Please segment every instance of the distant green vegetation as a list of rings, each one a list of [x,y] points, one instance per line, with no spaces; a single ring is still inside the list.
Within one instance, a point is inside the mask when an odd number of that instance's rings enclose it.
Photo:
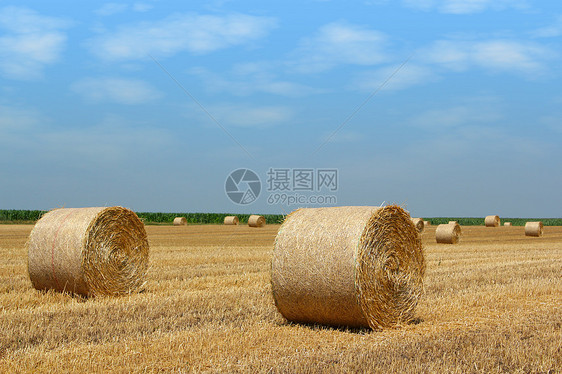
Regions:
[[[222,224],[225,216],[234,215],[238,216],[240,223],[246,223],[250,215],[246,214],[204,213],[165,213],[137,212],[137,215],[147,224],[172,224],[174,217],[185,217],[190,224]],[[47,211],[37,210],[0,210],[0,223],[32,223],[38,220]],[[450,221],[457,221],[460,225],[471,226],[484,225],[484,218],[472,217],[425,217],[424,220],[430,221],[432,225],[436,225],[446,223]],[[507,222],[511,222],[513,226],[524,226],[527,221],[542,221],[544,226],[562,226],[562,218],[511,218],[501,217],[501,223]],[[282,223],[284,215],[268,215],[264,215],[268,224]]]

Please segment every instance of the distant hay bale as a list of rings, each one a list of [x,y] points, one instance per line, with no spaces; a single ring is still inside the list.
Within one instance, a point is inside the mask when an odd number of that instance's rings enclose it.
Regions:
[[[458,224],[458,222],[456,221],[448,221],[448,224]]]
[[[423,219],[419,218],[411,218],[411,220],[419,233],[423,232],[425,226],[424,223]]]
[[[149,245],[144,225],[134,212],[122,207],[95,207],[91,208],[73,208],[55,209],[45,214],[36,224],[31,233],[27,243],[28,253],[28,271],[33,287],[39,290],[46,290],[50,289],[87,296],[128,294],[139,290],[144,286],[148,267]]]
[[[236,216],[226,216],[224,219],[224,225],[238,225],[239,221],[239,218]]]
[[[424,223],[424,227],[427,227],[431,225],[430,221],[425,220]]]
[[[176,217],[175,219],[174,217],[173,224],[174,226],[178,226],[187,225],[187,221],[186,217]]]
[[[265,226],[266,222],[265,218],[263,216],[257,215],[251,215],[248,220],[248,225],[251,227],[261,227]]]
[[[498,227],[500,224],[500,217],[496,215],[485,216],[485,226],[488,227]]]
[[[512,225],[512,223],[510,222],[504,222],[504,226],[507,227],[511,227]]]
[[[272,258],[271,277],[273,296],[279,312],[289,321],[355,327],[369,327],[376,329],[395,326],[413,320],[415,308],[423,291],[423,279],[426,265],[420,237],[407,212],[398,206],[381,207],[335,207],[298,209],[287,216],[276,237]]]
[[[536,222],[526,222],[525,227],[525,235],[528,236],[540,237],[543,233],[543,225],[542,221],[538,221]]]
[[[442,224],[438,225],[435,234],[437,243],[452,244],[456,244],[460,240],[461,232],[461,226],[457,223],[452,223],[450,224]]]

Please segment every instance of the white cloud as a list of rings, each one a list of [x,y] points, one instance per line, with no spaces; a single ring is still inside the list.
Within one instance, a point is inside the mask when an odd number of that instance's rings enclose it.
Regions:
[[[402,0],[405,6],[426,11],[437,9],[440,13],[457,14],[471,14],[483,12],[489,9],[496,10],[501,10],[509,8],[524,9],[529,7],[526,0]]]
[[[535,74],[543,72],[546,68],[545,62],[550,58],[551,52],[544,47],[535,43],[507,40],[468,41],[450,40],[442,40],[434,43],[428,48],[417,54],[428,63],[435,64],[454,71],[464,71],[473,67],[477,67],[495,71],[503,71],[527,74]]]
[[[559,15],[556,19],[554,23],[548,26],[543,27],[533,32],[532,35],[536,37],[547,38],[549,38],[558,37],[562,35],[562,15]]]
[[[101,59],[110,60],[120,60],[143,59],[152,53],[155,57],[168,56],[185,51],[196,54],[204,54],[224,48],[247,43],[264,37],[276,24],[275,19],[239,14],[234,14],[223,16],[192,14],[177,14],[155,22],[144,22],[122,26],[112,33],[104,33],[90,41],[91,51]]]
[[[211,115],[222,125],[227,126],[255,128],[266,128],[280,125],[292,119],[294,115],[293,110],[289,107],[278,105],[269,105],[259,106],[243,104],[218,104],[216,105],[211,105],[206,108]],[[209,121],[208,117],[197,107],[193,106],[195,113],[202,118],[204,115],[205,121]]]
[[[72,90],[89,100],[101,102],[102,101],[108,101],[123,104],[142,104],[156,99],[160,97],[161,93],[142,80],[106,77],[104,78],[86,78],[76,82],[71,85]]]
[[[121,3],[107,3],[94,11],[97,15],[104,16],[109,16],[124,12],[130,9],[136,12],[145,12],[152,9],[152,5],[144,3],[135,3],[129,7],[129,4]]]
[[[372,71],[359,72],[353,81],[352,89],[357,89],[372,92],[380,88],[384,84],[383,90],[399,90],[438,79],[436,75],[432,70],[425,66],[407,63],[398,71],[399,65],[385,67]]]
[[[27,80],[41,77],[43,69],[47,64],[52,64],[58,60],[64,48],[67,37],[61,30],[69,26],[69,22],[53,17],[43,16],[32,10],[18,7],[5,7],[0,9],[0,30],[4,28],[5,32],[0,38],[0,71],[6,78]]]
[[[369,66],[388,61],[388,57],[384,49],[387,38],[383,33],[360,26],[341,23],[331,23],[320,28],[314,36],[305,38],[301,42],[299,48],[295,51],[296,61],[293,63],[300,72],[319,72],[328,70],[340,64],[362,65]]]

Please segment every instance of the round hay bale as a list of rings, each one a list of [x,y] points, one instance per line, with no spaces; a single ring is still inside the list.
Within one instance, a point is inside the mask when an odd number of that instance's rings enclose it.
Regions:
[[[239,218],[236,216],[226,216],[224,219],[224,225],[238,225],[239,221]]]
[[[273,296],[279,312],[289,321],[343,326],[381,328],[390,327],[411,321],[414,316],[414,310],[423,291],[423,278],[425,271],[425,259],[420,237],[407,212],[398,206],[381,207],[335,207],[298,209],[287,216],[276,237],[272,258],[271,277]]]
[[[448,224],[458,224],[458,222],[456,221],[448,221]]]
[[[538,221],[536,222],[526,222],[525,227],[525,235],[528,236],[540,237],[543,233],[543,225],[542,221]]]
[[[431,225],[430,221],[425,220],[424,223],[424,227],[429,227]]]
[[[52,289],[87,296],[128,294],[139,290],[144,286],[148,267],[149,245],[144,225],[134,212],[122,207],[94,207],[92,208],[73,208],[55,209],[45,214],[36,224],[31,233],[27,243],[28,251],[28,271],[33,287],[39,290]]]
[[[437,226],[435,233],[437,243],[452,244],[456,244],[460,240],[461,232],[461,227],[457,222],[452,224],[441,224]]]
[[[176,226],[187,225],[187,221],[186,217],[175,217],[173,221],[173,225]]]
[[[251,215],[248,220],[248,225],[251,227],[262,227],[266,225],[266,221],[264,217],[259,215]]]
[[[485,216],[485,226],[488,227],[498,227],[500,224],[500,217],[496,215]]]
[[[419,233],[423,232],[425,226],[424,223],[423,219],[419,218],[411,218],[412,221],[414,225]]]
[[[512,225],[512,223],[510,222],[504,222],[504,226],[507,227],[511,227]]]

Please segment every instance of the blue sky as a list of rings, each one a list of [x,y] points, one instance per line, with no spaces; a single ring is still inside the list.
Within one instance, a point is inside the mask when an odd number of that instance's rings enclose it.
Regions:
[[[289,212],[301,205],[267,204],[266,173],[271,168],[338,169],[337,205],[378,205],[392,202],[402,204],[415,216],[482,216],[493,214],[515,217],[560,217],[562,205],[562,4],[554,1],[496,0],[373,0],[352,2],[336,1],[211,1],[202,6],[178,1],[113,2],[0,1],[0,209],[51,209],[56,207],[123,205],[138,211],[273,213]],[[225,180],[237,168],[250,168],[262,179],[262,194],[252,205],[235,205],[225,194]]]

